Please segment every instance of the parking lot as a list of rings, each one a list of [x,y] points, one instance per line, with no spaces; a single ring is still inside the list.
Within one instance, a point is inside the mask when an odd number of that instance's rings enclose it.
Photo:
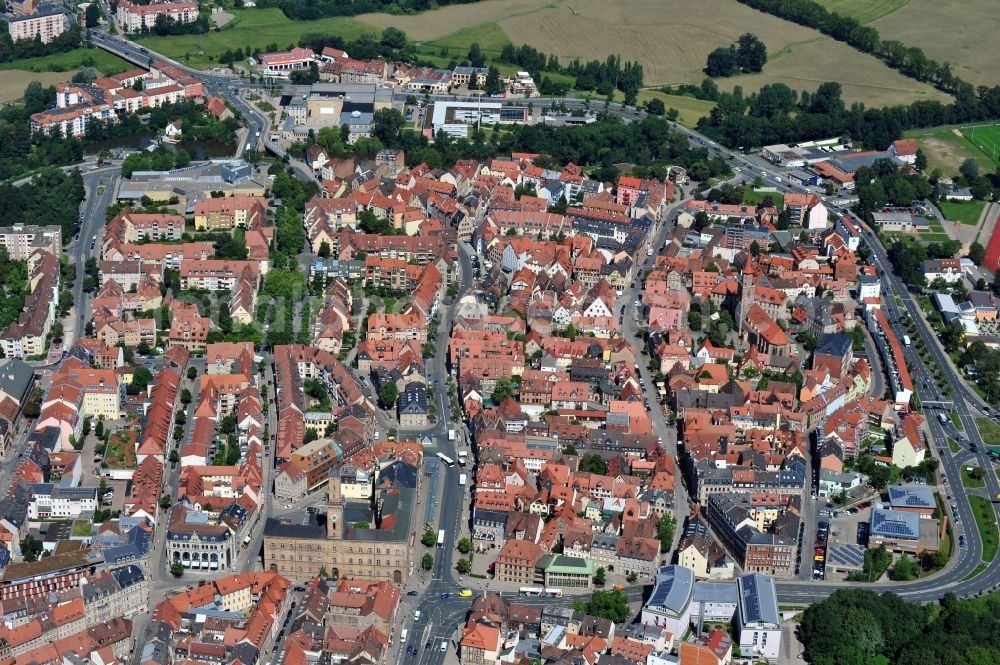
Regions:
[[[867,533],[867,525],[871,517],[872,499],[868,499],[857,506],[846,509],[841,509],[828,503],[820,509],[819,521],[829,523],[829,532],[824,554],[823,579],[838,580],[843,580],[847,574],[835,572],[829,567],[825,565],[829,557],[830,550],[845,545],[851,545],[860,544],[867,547],[867,542],[859,542],[859,525],[863,525],[862,541]],[[803,544],[803,566],[815,567],[816,544]]]

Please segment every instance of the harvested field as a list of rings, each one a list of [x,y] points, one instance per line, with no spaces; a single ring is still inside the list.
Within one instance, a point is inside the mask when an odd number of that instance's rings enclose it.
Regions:
[[[768,61],[762,74],[741,76],[718,80],[721,89],[729,89],[740,84],[746,93],[752,92],[769,83],[784,83],[796,90],[814,90],[821,83],[832,79],[842,83],[844,100],[849,104],[858,101],[870,106],[883,106],[908,103],[917,100],[937,100],[948,102],[951,98],[928,85],[917,82],[887,67],[875,58],[851,49],[828,38],[793,45]]]
[[[19,70],[4,70],[0,76],[0,104],[21,99],[25,89],[31,81],[39,81],[43,86],[47,86],[65,82],[72,78],[74,72],[34,72]]]
[[[903,103],[919,99],[946,98],[928,86],[908,80],[878,61],[814,31],[756,11],[731,0],[707,0],[699,5],[696,15],[686,0],[628,0],[614,4],[600,0],[489,0],[467,5],[454,5],[413,16],[366,14],[357,18],[378,27],[393,25],[430,47],[447,47],[454,55],[462,52],[475,40],[489,53],[503,45],[504,35],[515,44],[526,43],[546,53],[555,53],[564,63],[574,58],[601,59],[613,54],[643,63],[646,86],[699,82],[707,55],[711,50],[735,41],[749,27],[766,43],[775,63],[767,65],[759,83],[746,83],[755,90],[769,80],[788,79],[798,89],[814,89],[818,83],[831,79],[843,81],[847,101],[863,100],[871,104]],[[882,0],[881,9],[899,5],[905,0]],[[857,3],[861,0],[836,0]]]
[[[996,38],[1000,30],[1000,13],[994,0],[970,0],[959,5],[938,0],[911,0],[907,4],[891,14],[875,21],[871,25],[878,29],[883,39],[896,39],[907,45],[920,47],[928,57],[943,62],[950,62],[956,75],[974,84],[1000,85],[1000,41]]]
[[[894,12],[907,4],[911,0],[817,0],[817,2],[825,7],[830,11],[838,13],[843,16],[852,17],[863,23],[868,23]]]
[[[485,0],[470,4],[449,5],[444,8],[413,15],[399,16],[382,13],[371,13],[359,15],[355,18],[379,28],[394,26],[406,32],[411,39],[418,41],[433,40],[484,24],[491,23],[528,12],[534,12],[546,6],[556,6],[561,3],[550,0]]]

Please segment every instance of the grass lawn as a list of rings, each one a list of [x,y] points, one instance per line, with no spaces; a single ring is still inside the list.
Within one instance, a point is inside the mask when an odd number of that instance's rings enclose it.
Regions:
[[[985,166],[984,161],[991,162],[995,165],[1000,164],[1000,124],[986,124],[966,127],[961,128],[962,136],[977,154],[976,156],[981,166]]]
[[[14,61],[0,64],[0,70],[21,70],[35,72],[67,72],[74,71],[86,66],[93,66],[104,75],[113,74],[133,68],[134,66],[118,57],[98,48],[80,48],[74,50],[45,56]]]
[[[981,479],[977,480],[971,476],[971,471],[969,470],[978,467],[970,467],[964,464],[961,468],[961,474],[964,487],[975,489],[985,487],[985,480]]]
[[[949,415],[953,424],[957,430],[964,430],[964,426],[959,415],[957,411],[952,410]]]
[[[377,28],[353,18],[345,17],[333,17],[312,21],[291,21],[277,8],[231,9],[236,18],[217,32],[202,35],[152,36],[137,38],[144,46],[177,60],[198,68],[209,68],[217,65],[218,56],[227,50],[264,48],[274,41],[280,50],[287,48],[290,44],[295,45],[303,34],[317,32],[338,35],[347,40],[355,39],[365,32],[381,32]]]
[[[973,200],[968,202],[950,201],[940,201],[938,206],[947,219],[953,221],[960,220],[963,224],[974,225],[978,223],[980,216],[985,205],[984,201]]]
[[[948,438],[948,444],[949,448],[953,454],[958,454],[961,450],[961,448],[957,442],[953,438]]]
[[[72,534],[73,536],[84,537],[88,537],[92,535],[93,527],[92,523],[84,520],[79,520],[73,523]]]
[[[976,418],[976,424],[980,434],[985,444],[989,446],[1000,446],[1000,427],[988,418]]]
[[[484,55],[495,57],[499,55],[504,45],[512,42],[497,22],[493,22],[471,27],[421,43],[421,46],[431,47],[438,51],[446,47],[450,56],[465,58],[472,43],[478,43]]]
[[[992,561],[995,557],[1000,543],[995,515],[991,501],[983,497],[973,495],[969,498],[983,544],[983,559],[988,562]]]
[[[921,240],[928,243],[933,242],[943,242],[951,239],[947,234],[939,233],[921,232],[920,235]]]
[[[748,184],[744,189],[743,200],[745,203],[757,205],[765,196],[770,196],[778,210],[783,209],[783,194],[780,192],[768,192],[764,191],[758,192],[754,190],[753,186]]]
[[[650,99],[655,98],[661,99],[667,109],[674,108],[679,112],[678,122],[686,127],[693,128],[701,117],[707,116],[715,106],[714,102],[698,99],[685,95],[671,95],[657,90],[650,89],[639,91],[638,100],[640,106]]]
[[[978,564],[974,571],[964,578],[963,581],[966,581],[975,577],[982,573],[986,568],[986,564]]]

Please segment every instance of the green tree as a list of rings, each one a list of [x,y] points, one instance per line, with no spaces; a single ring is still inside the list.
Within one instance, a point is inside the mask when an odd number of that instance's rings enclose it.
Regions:
[[[657,529],[657,536],[661,544],[661,552],[668,552],[672,545],[673,536],[676,525],[676,519],[672,513],[668,512],[663,515],[659,521]]]
[[[970,246],[968,254],[969,259],[977,266],[981,266],[985,256],[985,248],[978,242],[974,241]]]
[[[171,497],[168,495],[163,495],[160,497],[159,504],[160,508],[165,510],[170,508],[173,502]]]
[[[437,538],[437,534],[433,529],[429,528],[423,534],[421,538],[421,543],[428,547],[432,547],[436,544]]]
[[[172,575],[179,578],[184,574],[184,567],[180,561],[174,561],[170,567],[170,571]]]
[[[575,610],[594,616],[605,618],[617,623],[624,623],[630,615],[628,596],[620,589],[606,591],[594,590],[590,601],[580,600],[575,601],[573,605]]]
[[[193,380],[197,375],[197,368],[193,366],[189,366],[186,375],[189,380]]]
[[[509,377],[503,376],[496,381],[492,395],[492,400],[495,405],[497,405],[501,403],[509,397],[513,396],[514,392],[514,387]]]
[[[192,400],[192,395],[189,389],[185,388],[181,391],[180,399],[181,403],[186,406],[190,404]]]
[[[598,475],[602,475],[606,474],[607,468],[605,460],[599,454],[593,453],[588,453],[583,455],[580,459],[579,467],[581,471],[593,473]]]
[[[503,83],[501,79],[499,70],[494,66],[490,66],[488,72],[485,82],[484,89],[487,95],[493,96],[498,95],[503,91]]]
[[[468,554],[472,549],[472,544],[468,538],[463,538],[458,541],[457,548],[461,554]]]
[[[909,581],[915,579],[919,573],[917,563],[912,559],[907,556],[903,555],[890,570],[889,575],[890,579],[897,581]]]
[[[603,587],[606,583],[606,572],[604,567],[598,567],[595,573],[593,581],[595,585]]]
[[[99,419],[94,429],[95,435],[98,439],[102,439],[104,436],[105,429],[103,421]]]
[[[472,564],[469,560],[464,558],[460,558],[456,563],[456,570],[461,574],[468,574],[472,569]]]
[[[754,34],[748,32],[740,36],[738,40],[737,53],[739,64],[742,70],[747,73],[758,73],[762,71],[763,67],[767,60],[767,52],[765,44]]]
[[[421,566],[423,570],[428,571],[432,569],[434,563],[434,559],[433,555],[429,553],[425,553],[422,557],[421,562]]]
[[[387,381],[379,388],[379,399],[385,409],[390,409],[395,407],[398,396],[398,389],[395,383],[391,381]]]

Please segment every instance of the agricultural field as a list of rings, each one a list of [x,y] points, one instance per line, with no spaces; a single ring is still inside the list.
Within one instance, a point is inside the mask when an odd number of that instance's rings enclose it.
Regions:
[[[951,63],[953,72],[960,77],[974,84],[997,85],[1000,81],[1000,42],[996,39],[1000,30],[1000,13],[994,0],[969,0],[958,5],[938,0],[910,0],[905,6],[871,23],[880,33],[883,39],[896,39],[908,45],[920,47],[930,59]]]
[[[359,14],[358,19],[380,29],[391,26],[397,27],[406,32],[411,39],[420,42],[436,40],[501,20],[526,14],[532,14],[545,7],[558,7],[562,2],[550,0],[486,0],[469,4],[453,4],[441,9],[403,16],[380,13]]]
[[[863,23],[868,23],[894,12],[907,4],[911,0],[816,0],[831,12],[836,12],[843,16],[852,17]]]
[[[784,83],[795,90],[814,90],[819,84],[832,78],[842,84],[844,100],[849,104],[860,100],[868,106],[883,106],[909,103],[916,100],[936,100],[948,103],[950,97],[928,85],[910,79],[886,66],[872,56],[864,54],[825,37],[791,45],[770,57],[761,74],[740,76],[718,80],[720,88],[729,90],[740,84],[746,93],[752,92],[769,83]]]
[[[4,70],[0,76],[0,104],[22,99],[25,89],[31,81],[38,81],[45,87],[65,82],[72,77],[72,73],[60,72],[48,72],[38,73],[20,70]]]
[[[830,78],[844,83],[845,99],[876,105],[912,102],[918,99],[947,99],[930,86],[912,81],[873,58],[811,30],[756,11],[731,0],[706,0],[694,14],[685,0],[627,0],[623,3],[610,3],[599,0],[579,0],[575,2],[535,0],[488,0],[474,4],[454,5],[412,16],[365,14],[358,19],[382,27],[394,25],[427,46],[444,46],[457,55],[466,51],[469,43],[477,40],[487,53],[502,46],[505,34],[514,44],[526,43],[546,53],[555,53],[562,60],[603,58],[611,54],[643,63],[646,86],[700,82],[708,52],[734,41],[750,27],[766,43],[773,58],[761,75],[719,81],[721,86],[741,85],[750,92],[771,81],[784,80],[797,89],[813,89]],[[887,4],[896,5],[902,0],[885,0]]]
[[[982,211],[985,206],[985,201],[950,201],[942,200],[938,202],[937,206],[949,221],[959,221],[963,224],[968,225],[977,225],[979,221]]]
[[[380,32],[375,27],[350,17],[334,17],[311,21],[291,21],[277,8],[255,8],[251,9],[234,9],[231,13],[236,17],[219,31],[203,35],[159,36],[140,37],[137,41],[149,48],[181,62],[203,69],[217,66],[218,56],[227,50],[264,48],[271,43],[276,43],[280,49],[296,44],[304,33],[319,32],[338,35],[348,40],[354,39],[366,32]]]
[[[0,64],[0,104],[21,99],[24,90],[31,81],[39,81],[44,87],[69,81],[78,70],[85,66],[93,66],[103,75],[112,74],[129,69],[132,65],[118,57],[96,48],[80,49],[72,51]]]

